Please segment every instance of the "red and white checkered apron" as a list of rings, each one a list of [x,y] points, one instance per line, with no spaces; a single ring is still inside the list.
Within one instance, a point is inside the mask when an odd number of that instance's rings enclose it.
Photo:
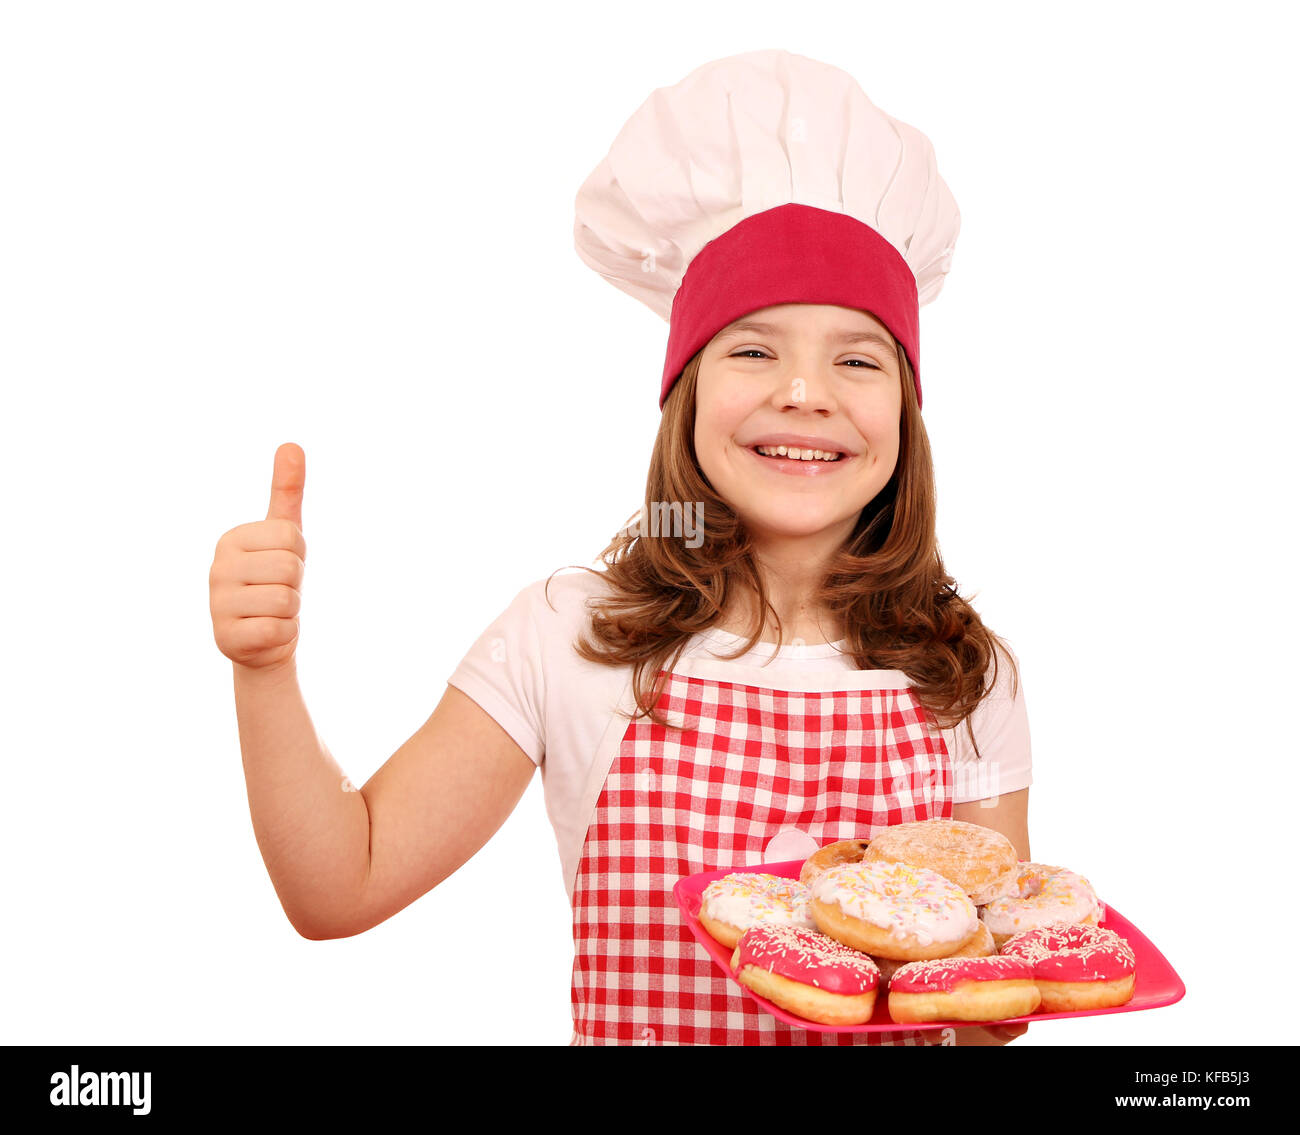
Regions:
[[[721,972],[687,929],[671,892],[683,876],[762,863],[768,842],[782,829],[799,828],[821,844],[875,834],[890,824],[951,816],[952,765],[941,734],[907,687],[798,692],[689,675],[672,674],[657,706],[671,721],[689,724],[682,733],[641,719],[629,723],[601,789],[577,869],[573,898],[574,961],[572,987],[575,1044],[928,1044],[941,1042],[934,1030],[879,1034],[825,1033],[794,1028],[763,1011]]]

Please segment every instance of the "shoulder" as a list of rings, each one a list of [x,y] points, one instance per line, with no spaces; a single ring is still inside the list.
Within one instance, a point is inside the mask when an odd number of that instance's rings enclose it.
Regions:
[[[1020,696],[1020,661],[1015,652],[1005,640],[997,639],[994,644],[993,654],[985,673],[985,688],[988,692],[985,698],[992,699],[1018,700]]]
[[[562,568],[549,575],[526,585],[516,597],[516,602],[525,608],[543,627],[583,623],[589,615],[589,601],[609,594],[609,586],[601,571],[584,569]]]
[[[609,594],[609,584],[600,571],[562,568],[547,576],[527,584],[516,594],[504,616],[508,622],[526,625],[529,633],[536,636],[539,649],[552,648],[559,651],[566,651],[583,629],[590,625],[591,601]]]
[[[985,694],[966,721],[945,732],[955,767],[954,804],[991,799],[1028,787],[1032,782],[1032,756],[1028,719],[1019,659],[1013,649],[1003,641],[997,641],[985,675]]]

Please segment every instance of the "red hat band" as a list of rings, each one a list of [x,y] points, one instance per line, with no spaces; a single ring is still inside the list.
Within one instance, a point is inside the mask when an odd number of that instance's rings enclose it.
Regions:
[[[673,300],[668,345],[659,403],[660,409],[688,361],[726,325],[760,308],[785,303],[829,304],[867,311],[883,322],[903,347],[913,370],[918,406],[921,402],[918,289],[914,274],[894,246],[870,226],[849,215],[790,202],[750,216],[704,246],[689,265]]]

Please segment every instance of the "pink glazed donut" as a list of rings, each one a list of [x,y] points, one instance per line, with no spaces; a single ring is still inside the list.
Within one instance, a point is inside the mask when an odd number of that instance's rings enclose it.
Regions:
[[[1042,998],[1041,1011],[1063,1012],[1123,1005],[1133,997],[1137,959],[1130,945],[1114,931],[1090,925],[1057,923],[1015,935],[1001,949],[1001,956],[1022,958],[1033,966],[1034,979]]]
[[[990,1021],[1028,1015],[1035,1011],[1040,1002],[1031,964],[1019,957],[993,955],[984,957],[950,957],[904,964],[894,972],[889,984],[888,1009],[891,1019],[900,1023],[949,1020]]]
[[[850,1026],[864,1023],[872,1019],[879,983],[879,970],[870,957],[815,930],[773,923],[761,923],[745,932],[734,952],[730,963],[740,983],[788,1011],[818,1023]]]

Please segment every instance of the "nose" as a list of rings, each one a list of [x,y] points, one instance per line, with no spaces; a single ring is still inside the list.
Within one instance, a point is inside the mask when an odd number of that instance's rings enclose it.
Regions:
[[[778,378],[773,394],[773,402],[783,409],[800,409],[817,413],[828,414],[834,411],[836,404],[828,382],[816,376],[815,370],[804,368],[793,372],[789,378]]]

